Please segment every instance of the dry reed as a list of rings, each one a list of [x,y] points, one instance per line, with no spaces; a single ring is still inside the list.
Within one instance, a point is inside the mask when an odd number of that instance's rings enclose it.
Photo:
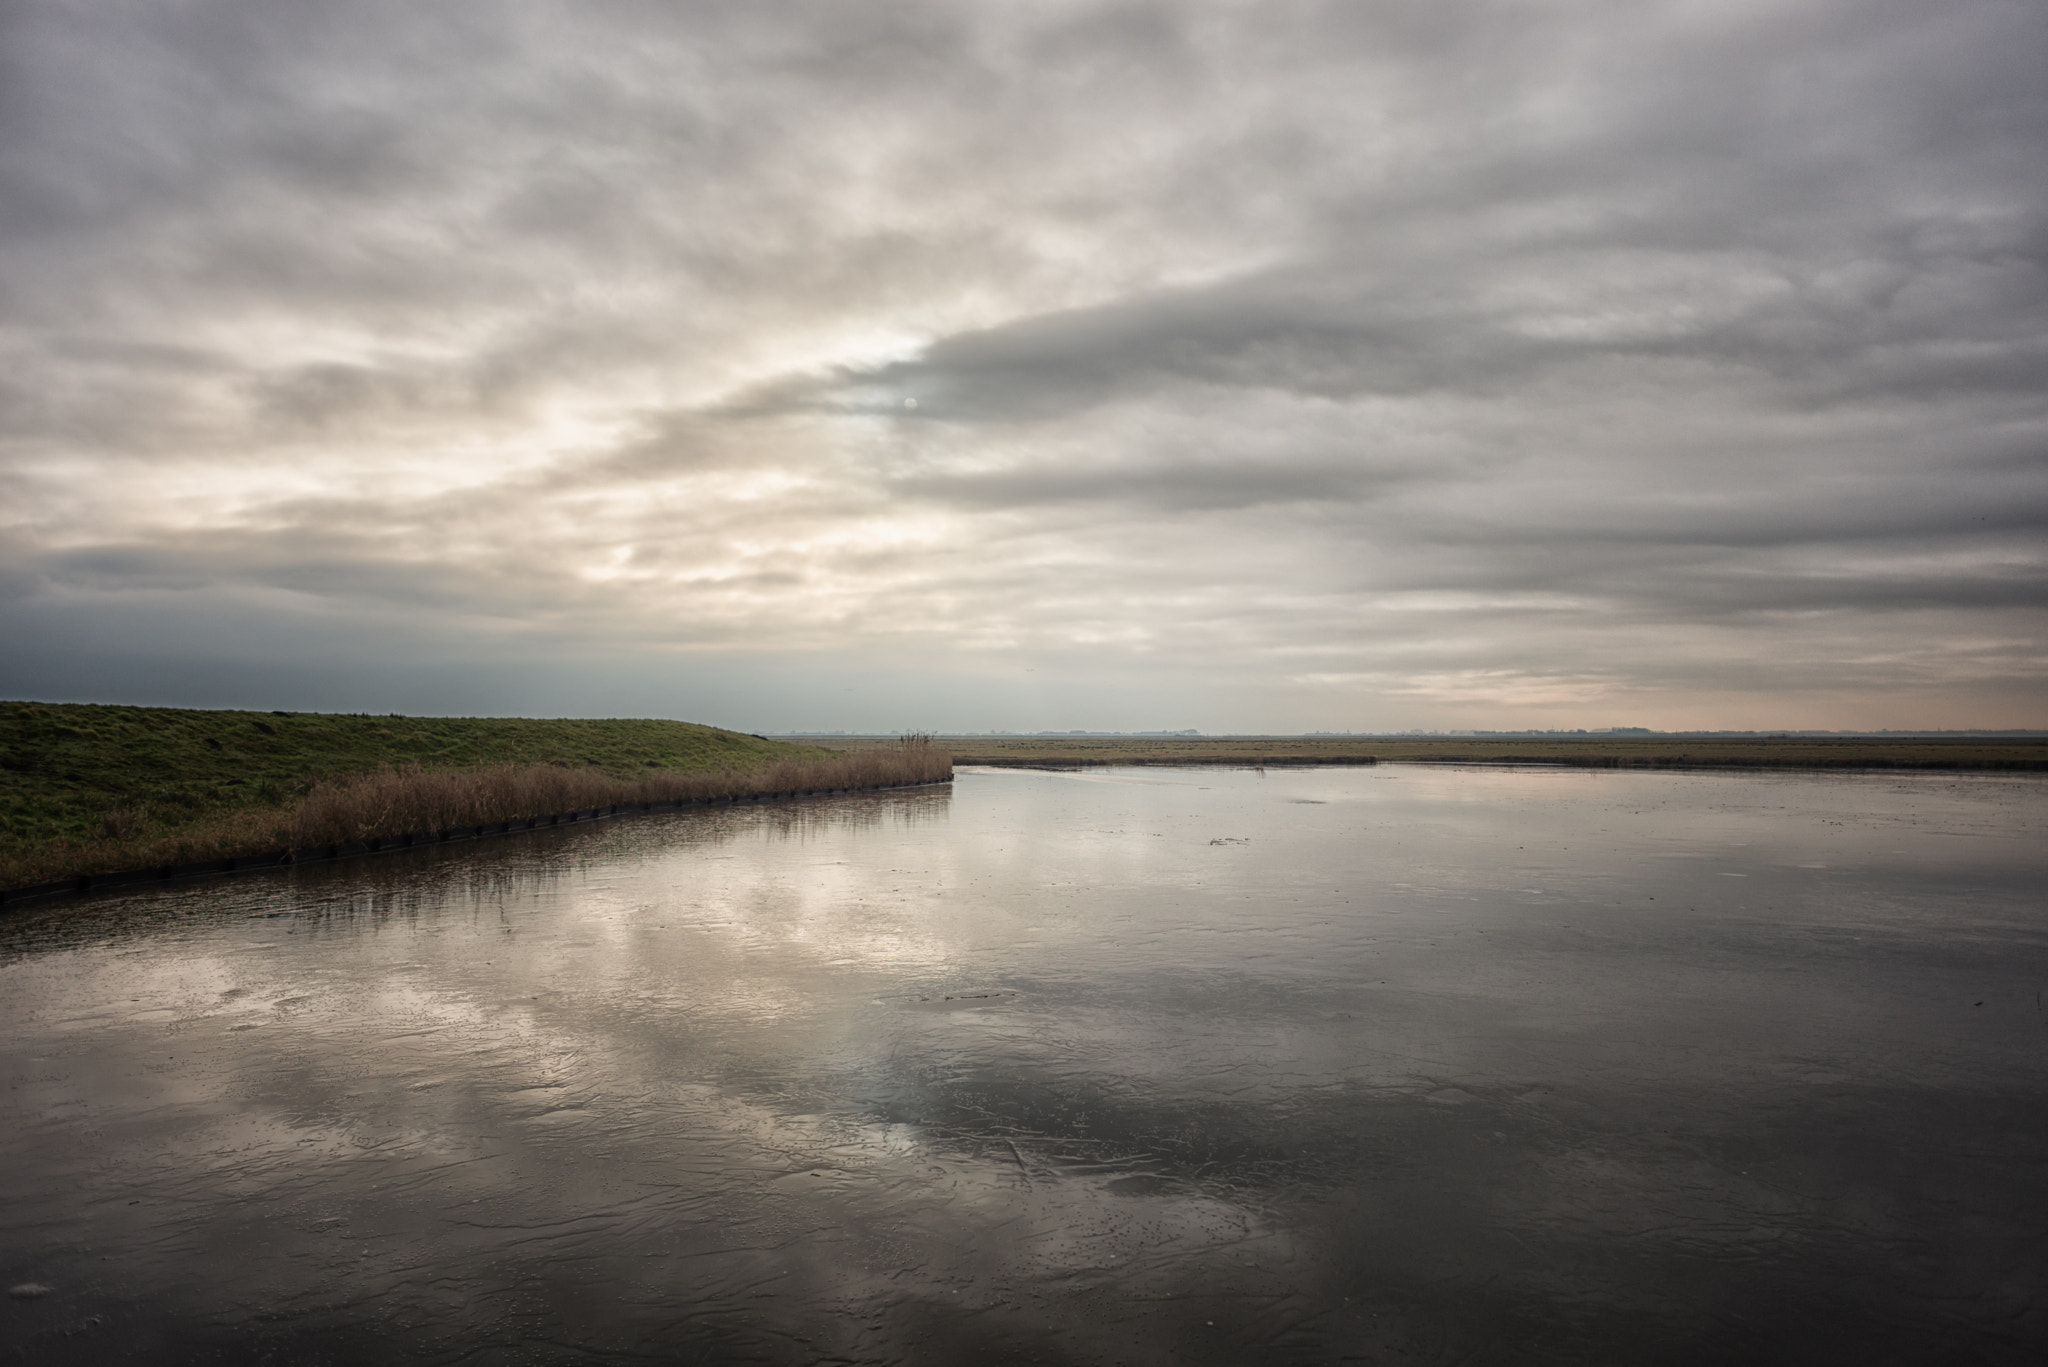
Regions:
[[[116,812],[102,825],[106,833],[93,842],[57,846],[0,861],[0,887],[22,886],[86,874],[183,864],[482,826],[609,806],[659,802],[703,802],[943,781],[952,777],[952,758],[923,735],[911,735],[890,746],[818,758],[787,759],[756,769],[696,773],[663,771],[624,781],[597,769],[555,765],[503,766],[467,770],[383,769],[315,782],[303,797],[286,809],[245,809],[169,830],[138,832]]]

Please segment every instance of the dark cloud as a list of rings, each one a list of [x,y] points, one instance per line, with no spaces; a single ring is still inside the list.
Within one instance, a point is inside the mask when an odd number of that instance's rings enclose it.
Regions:
[[[1779,3],[177,4],[29,0],[0,10],[0,627],[14,649],[10,688],[145,677],[152,659],[203,695],[209,650],[245,679],[315,675],[442,705],[602,706],[556,663],[566,653],[608,661],[636,680],[607,697],[655,698],[679,660],[723,681],[701,697],[784,697],[761,682],[776,670],[888,678],[859,713],[737,717],[754,728],[920,719],[881,714],[915,698],[945,725],[2039,724],[2048,579],[2048,15],[2028,0]],[[435,683],[393,684],[366,660],[402,648]],[[487,661],[492,682],[461,704],[462,661]]]

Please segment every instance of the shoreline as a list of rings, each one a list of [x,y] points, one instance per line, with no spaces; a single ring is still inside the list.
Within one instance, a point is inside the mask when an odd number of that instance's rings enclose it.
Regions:
[[[58,889],[81,878],[133,877],[165,869],[231,870],[247,859],[279,864],[289,852],[458,831],[553,820],[577,813],[770,794],[893,785],[944,778],[951,760],[919,736],[852,754],[675,721],[372,717],[327,714],[227,712],[0,702],[0,885],[8,902],[30,889]]]
[[[1045,737],[934,736],[958,764],[997,767],[1097,767],[1111,765],[1224,765],[1273,767],[1387,763],[1516,764],[1613,769],[1676,768],[1996,772],[2048,772],[2048,738],[1712,737],[1518,738],[1468,737]],[[854,755],[883,744],[882,739],[812,735],[802,742]]]
[[[303,866],[473,841],[524,835],[589,822],[691,809],[936,787],[953,782],[948,778],[836,788],[769,791],[751,794],[607,804],[559,813],[381,837],[369,837],[362,841],[273,850],[178,865],[83,874],[44,884],[0,890],[0,912],[33,902],[93,892],[255,872],[271,872]]]
[[[1367,767],[1380,764],[1459,765],[1610,769],[1677,769],[1738,772],[1897,773],[2017,774],[2048,771],[2048,758],[1974,761],[1880,759],[1780,760],[1727,758],[1537,757],[1508,755],[1370,756],[1278,756],[1259,758],[1058,757],[1032,758],[955,756],[956,766],[1053,770],[1124,767],[1296,768],[1333,767]]]

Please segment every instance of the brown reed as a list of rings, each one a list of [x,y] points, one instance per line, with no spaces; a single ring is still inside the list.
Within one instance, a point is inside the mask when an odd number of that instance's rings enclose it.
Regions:
[[[787,758],[760,768],[689,772],[660,771],[632,779],[617,779],[599,769],[554,765],[505,765],[459,770],[386,768],[315,782],[303,797],[283,809],[247,808],[171,829],[139,829],[128,813],[110,813],[99,838],[0,859],[0,888],[25,886],[87,874],[157,867],[435,832],[608,806],[654,802],[702,802],[942,781],[952,777],[951,755],[916,733],[892,745],[820,758]]]

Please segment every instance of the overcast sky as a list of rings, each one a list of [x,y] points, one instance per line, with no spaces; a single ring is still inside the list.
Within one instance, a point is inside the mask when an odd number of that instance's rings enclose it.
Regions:
[[[753,730],[838,729],[2048,726],[2048,7],[2036,0],[1439,0],[561,4],[8,0],[0,6],[0,696],[356,711],[680,716]]]

